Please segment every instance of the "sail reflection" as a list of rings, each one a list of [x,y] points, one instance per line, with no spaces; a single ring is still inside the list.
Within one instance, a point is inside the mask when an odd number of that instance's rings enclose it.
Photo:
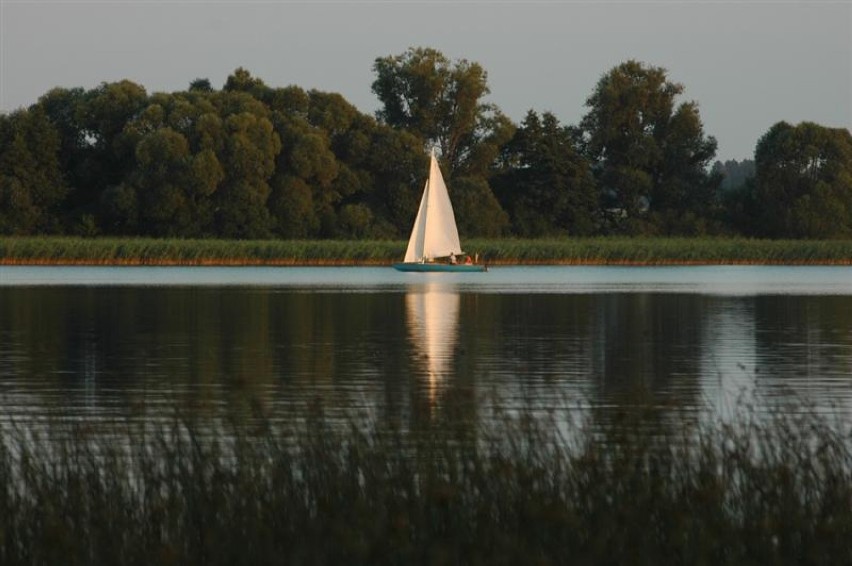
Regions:
[[[408,330],[420,369],[427,380],[429,400],[431,404],[435,402],[443,383],[451,372],[453,361],[453,355],[457,341],[457,330],[460,306],[460,297],[454,286],[433,282],[424,285],[410,288],[406,296],[406,314]]]

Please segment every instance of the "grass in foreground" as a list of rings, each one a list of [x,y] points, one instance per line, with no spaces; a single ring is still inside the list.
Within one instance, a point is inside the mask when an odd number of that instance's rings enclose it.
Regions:
[[[98,238],[0,237],[0,264],[208,265],[388,265],[403,258],[407,243],[402,241],[284,240],[249,241],[124,238]],[[740,238],[566,238],[562,239],[475,239],[463,242],[467,251],[478,254],[488,264],[703,264],[750,263],[763,264],[833,264],[852,265],[852,240],[756,240]]]
[[[678,433],[647,434],[640,417],[628,416],[593,432],[581,428],[568,441],[547,421],[505,417],[498,427],[455,434],[433,431],[426,434],[362,427],[334,428],[320,414],[302,426],[278,426],[264,421],[247,426],[232,424],[214,434],[203,424],[177,420],[169,424],[110,428],[110,441],[87,425],[52,423],[37,437],[21,427],[5,427],[0,438],[0,564],[560,564],[852,564],[852,437],[816,415],[756,421],[747,415],[734,425],[686,426]]]

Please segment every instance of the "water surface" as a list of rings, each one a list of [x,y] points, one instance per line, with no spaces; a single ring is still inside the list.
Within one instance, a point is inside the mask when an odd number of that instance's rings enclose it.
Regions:
[[[317,400],[333,415],[359,410],[378,420],[422,427],[438,420],[483,420],[498,410],[545,412],[602,409],[601,414],[640,402],[652,403],[664,414],[724,414],[739,398],[763,408],[783,404],[789,411],[807,405],[852,416],[852,268],[846,267],[498,267],[485,274],[403,274],[388,268],[0,267],[0,404],[4,413],[20,419],[41,419],[59,415],[88,419],[156,418],[175,409],[214,414],[258,410],[273,419],[297,419]]]

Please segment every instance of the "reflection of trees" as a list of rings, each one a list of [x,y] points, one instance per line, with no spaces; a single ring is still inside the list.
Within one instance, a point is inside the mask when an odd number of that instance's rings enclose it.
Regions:
[[[383,418],[393,418],[408,402],[406,342],[403,306],[398,295],[284,292],[267,289],[223,288],[43,288],[0,288],[0,365],[4,377],[21,380],[18,390],[41,396],[29,410],[51,410],[51,403],[67,414],[89,408],[107,414],[132,413],[138,409],[208,411],[262,409],[274,418],[296,418],[292,410],[304,411],[309,401],[316,398],[326,405],[346,412],[363,408],[388,412]]]
[[[794,402],[811,401],[821,404],[830,403],[845,403],[848,408],[852,402],[852,382],[848,379],[852,372],[852,296],[762,296],[755,299],[756,349],[755,388],[763,398]]]
[[[701,340],[701,321],[704,315],[701,299],[688,295],[622,294],[600,296],[597,301],[595,369],[599,391],[604,396],[643,389],[656,394],[672,395],[677,398],[683,395],[682,403],[692,403],[696,392]]]
[[[702,320],[705,315],[704,299],[693,295],[643,294],[602,295],[597,297],[595,320],[591,332],[594,337],[594,377],[597,401],[604,403],[614,403],[618,406],[652,405],[660,409],[659,416],[663,420],[673,412],[679,413],[700,403],[700,377],[702,337]]]
[[[44,398],[45,403],[60,403],[64,412],[94,405],[111,412],[162,405],[202,407],[211,404],[220,404],[234,398],[230,392],[237,388],[255,395],[268,387],[272,374],[269,341],[267,297],[259,292],[227,297],[228,291],[218,290],[116,288],[49,288],[4,290],[2,326],[18,334],[15,341],[22,349],[15,358],[11,374],[30,381],[28,388],[57,393],[53,398]]]
[[[398,410],[406,397],[405,376],[405,334],[403,306],[397,296],[378,293],[351,294],[345,293],[312,293],[284,292],[275,294],[271,304],[275,350],[275,364],[280,382],[285,389],[287,398],[281,401],[298,410],[305,399],[319,399],[327,409],[343,412],[364,410],[383,419],[399,418]]]
[[[274,419],[299,419],[314,398],[339,415],[361,410],[382,423],[428,430],[436,426],[467,427],[477,419],[488,419],[491,404],[534,411],[583,402],[619,407],[635,404],[640,394],[662,408],[662,415],[701,404],[715,391],[716,357],[722,359],[722,372],[739,368],[762,396],[797,394],[818,402],[852,400],[852,297],[764,297],[739,298],[649,294],[538,294],[458,293],[453,288],[413,289],[411,297],[398,293],[307,292],[258,288],[43,288],[0,288],[0,396],[14,394],[28,410],[94,411],[112,415],[133,414],[137,406],[156,411],[177,406],[206,411],[263,409]]]
[[[755,362],[755,345],[756,329],[754,315],[754,297],[725,297],[711,296],[703,299],[706,312],[702,327],[702,399],[716,415],[733,416],[732,411],[738,410],[738,405],[753,403]]]
[[[566,385],[572,382],[571,390],[585,382],[590,371],[589,358],[591,343],[587,333],[591,319],[592,301],[589,295],[556,295],[534,294],[524,296],[495,294],[481,297],[484,310],[493,311],[492,318],[485,330],[484,339],[493,342],[491,354],[498,367],[489,378],[495,382],[495,392],[511,404],[521,404],[527,409],[536,410],[549,404],[566,392]]]

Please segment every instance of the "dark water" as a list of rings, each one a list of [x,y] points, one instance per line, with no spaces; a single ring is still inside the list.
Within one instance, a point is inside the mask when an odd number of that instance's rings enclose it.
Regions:
[[[488,419],[495,409],[546,412],[555,408],[614,410],[643,401],[674,413],[725,414],[739,400],[761,407],[810,405],[852,417],[852,269],[788,267],[608,268],[502,268],[483,274],[425,276],[397,273],[388,268],[4,268],[0,268],[0,411],[19,420],[42,419],[55,414],[92,419],[154,418],[174,410],[217,414],[257,410],[273,419],[300,419],[311,403],[319,400],[331,415],[359,411],[375,419],[413,426],[443,418]]]

